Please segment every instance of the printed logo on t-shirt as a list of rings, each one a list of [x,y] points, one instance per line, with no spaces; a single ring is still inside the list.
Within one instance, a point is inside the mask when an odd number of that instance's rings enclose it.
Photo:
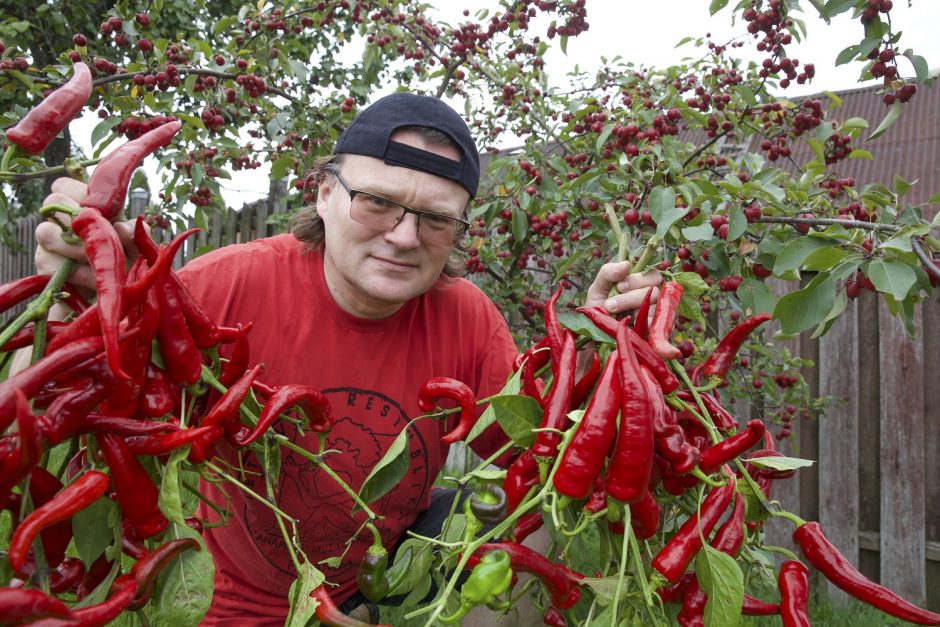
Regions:
[[[277,501],[281,509],[298,519],[298,535],[302,548],[313,562],[343,554],[347,541],[357,532],[366,516],[361,512],[351,519],[353,499],[339,484],[300,455],[282,449],[282,456]],[[326,449],[339,451],[326,457],[327,465],[356,491],[410,419],[397,402],[377,392],[353,388],[336,388],[323,390],[330,403],[335,420],[334,428],[326,437]],[[427,463],[413,463],[397,487],[369,506],[384,519],[378,524],[382,530],[394,530],[396,536],[413,521],[415,509],[434,481]],[[261,551],[263,556],[284,573],[294,575],[279,526],[272,512],[252,499],[246,499],[241,512],[250,534],[260,546],[282,549]],[[300,434],[294,425],[282,422],[276,429],[307,450],[317,451],[319,439],[315,433]],[[255,455],[246,458],[247,483],[258,494],[265,495],[262,468]],[[369,533],[360,533],[356,546],[345,554],[340,570],[347,570],[356,565],[371,541]],[[410,459],[429,459],[428,443],[416,428],[409,432]],[[329,579],[332,570],[319,563]]]

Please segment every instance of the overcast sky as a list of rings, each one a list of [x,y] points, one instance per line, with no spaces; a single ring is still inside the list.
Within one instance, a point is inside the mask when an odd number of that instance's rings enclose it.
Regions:
[[[619,56],[636,64],[651,67],[665,67],[680,62],[684,57],[701,55],[690,43],[676,49],[676,44],[685,36],[703,36],[709,32],[716,43],[724,43],[731,38],[745,33],[743,23],[731,24],[731,12],[728,8],[711,17],[708,13],[709,0],[587,0],[589,31],[569,40],[565,55],[554,45],[546,60],[546,68],[556,84],[563,85],[565,74],[576,66],[589,70],[599,67],[601,56],[609,58]],[[811,84],[800,86],[794,83],[784,94],[791,96],[849,89],[861,86],[857,81],[862,64],[855,63],[834,67],[836,57],[843,48],[860,41],[863,26],[848,13],[836,17],[828,26],[816,16],[808,2],[802,2],[812,14],[802,15],[807,24],[808,38],[801,44],[788,46],[788,56],[816,65],[816,78]],[[895,31],[903,31],[902,48],[910,48],[926,58],[931,69],[940,65],[940,38],[935,34],[940,21],[940,0],[914,0],[910,9],[904,0],[895,0],[892,18]],[[221,180],[224,199],[229,206],[238,207],[266,195],[268,188],[268,168],[264,166],[258,170],[240,171],[233,180]],[[499,4],[492,0],[436,0],[440,15],[453,25],[463,20],[462,9],[469,8],[472,16],[480,9],[493,9]],[[91,124],[77,124],[72,127],[76,140],[88,147]],[[764,57],[749,43],[735,51],[746,59],[760,60]],[[159,185],[151,159],[145,165],[154,190]],[[913,75],[910,64],[901,59],[899,65],[902,75]],[[542,33],[547,24],[540,24]]]

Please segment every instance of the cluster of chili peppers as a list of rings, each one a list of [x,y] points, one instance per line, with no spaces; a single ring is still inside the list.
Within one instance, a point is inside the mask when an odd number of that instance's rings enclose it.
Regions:
[[[598,307],[577,309],[610,340],[591,344],[561,324],[556,309],[561,289],[554,293],[545,308],[546,335],[521,354],[515,364],[521,394],[534,398],[542,415],[532,445],[518,450],[506,469],[501,489],[488,482],[469,499],[463,511],[470,531],[465,533],[465,542],[483,530],[497,528],[466,562],[474,580],[496,566],[480,559],[506,553],[512,573],[531,572],[540,584],[545,625],[581,624],[587,612],[591,580],[567,567],[567,548],[551,553],[565,560],[556,562],[520,543],[547,523],[554,538],[577,536],[592,525],[622,546],[635,542],[643,557],[630,564],[615,560],[634,582],[644,580],[664,604],[679,604],[677,619],[682,626],[703,626],[709,597],[693,568],[705,548],[737,559],[746,544],[759,550],[764,520],[778,513],[802,524],[794,515],[780,512],[769,499],[773,482],[794,476],[794,468],[778,463],[782,456],[761,419],[740,421],[724,406],[717,390],[748,337],[771,317],[765,313],[748,317],[731,329],[707,358],[685,373],[670,337],[683,289],[677,282],[665,282],[649,324],[650,298],[646,300],[634,319],[617,320]],[[807,563],[848,593],[892,615],[919,624],[940,624],[939,616],[912,605],[889,590],[864,578],[825,538],[817,522],[800,525],[793,536]],[[785,625],[808,625],[809,567],[791,553],[778,570],[779,600],[764,601],[745,593],[739,610],[744,615],[781,615]],[[456,399],[462,408],[460,426],[452,432],[467,435],[476,414],[473,396],[452,381],[430,380],[421,392],[422,408],[429,411],[438,397]],[[460,613],[476,602],[500,609],[505,602],[486,595],[476,586],[461,598]],[[590,365],[580,377],[576,373],[577,351],[595,348]],[[505,570],[490,579],[501,591]],[[655,611],[648,597],[646,611]]]
[[[221,522],[182,517],[182,511],[167,511],[159,496],[166,476],[175,476],[177,490],[184,490],[178,474],[165,472],[171,462],[199,472],[222,449],[248,452],[282,415],[317,433],[330,431],[334,422],[327,400],[319,390],[303,385],[268,386],[259,381],[264,366],[249,364],[248,324],[230,328],[218,326],[194,299],[172,269],[174,257],[193,230],[178,235],[168,245],[157,245],[139,217],[133,237],[139,256],[129,261],[111,223],[122,214],[129,178],[144,157],[168,143],[181,127],[172,120],[115,150],[94,169],[80,209],[55,205],[45,209],[73,215],[64,233],[82,244],[95,278],[96,296],[93,305],[64,281],[67,273],[29,277],[0,286],[0,313],[23,303],[29,315],[15,317],[2,327],[2,354],[33,346],[33,363],[0,383],[0,508],[10,510],[12,523],[5,556],[7,577],[0,582],[0,624],[101,626],[125,611],[138,611],[150,601],[158,575],[185,551],[200,550],[201,543],[190,537],[178,538],[170,519],[198,530]],[[6,135],[11,142],[35,155],[80,111],[92,88],[86,67],[78,63],[72,80],[47,98]],[[69,554],[75,535],[74,517],[105,498],[115,503],[120,514],[119,543],[88,562]],[[67,322],[46,322],[49,306],[59,300],[74,312]],[[52,473],[48,463],[50,448],[69,450],[69,462]],[[91,595],[105,600],[95,604],[80,603]],[[225,517],[224,503],[215,508]]]

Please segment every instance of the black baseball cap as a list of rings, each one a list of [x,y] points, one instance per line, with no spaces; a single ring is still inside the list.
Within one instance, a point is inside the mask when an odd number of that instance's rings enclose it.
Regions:
[[[475,143],[466,124],[457,112],[439,98],[403,92],[398,92],[382,98],[360,112],[350,125],[341,134],[334,148],[333,154],[356,154],[383,159],[387,164],[405,167],[434,174],[457,182],[467,189],[472,199],[478,188],[480,172],[480,159]],[[392,134],[398,129],[407,126],[421,126],[435,129],[449,136],[461,153],[461,160],[457,161],[398,142],[391,141]]]

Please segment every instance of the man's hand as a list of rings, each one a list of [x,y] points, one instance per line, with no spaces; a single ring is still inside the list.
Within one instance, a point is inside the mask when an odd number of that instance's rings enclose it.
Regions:
[[[94,274],[88,263],[83,247],[80,243],[70,244],[63,240],[61,227],[53,221],[44,221],[37,226],[35,233],[37,248],[35,254],[35,262],[37,274],[52,275],[65,259],[71,259],[77,262],[76,267],[68,280],[72,285],[94,291],[95,287]],[[77,208],[86,194],[87,188],[86,184],[70,178],[63,177],[53,181],[51,192],[45,199],[43,205],[62,204]],[[117,222],[113,225],[119,236],[130,259],[136,258],[137,252],[133,242],[134,222]],[[69,223],[69,216],[57,212],[58,219],[65,224]]]
[[[656,302],[659,291],[657,286],[661,284],[662,277],[659,271],[655,269],[649,270],[644,273],[630,274],[631,263],[627,261],[608,263],[602,266],[587,293],[585,307],[603,307],[609,313],[613,314],[636,309],[640,306],[648,290],[653,289],[652,302]],[[618,293],[611,295],[611,290],[615,288]]]

